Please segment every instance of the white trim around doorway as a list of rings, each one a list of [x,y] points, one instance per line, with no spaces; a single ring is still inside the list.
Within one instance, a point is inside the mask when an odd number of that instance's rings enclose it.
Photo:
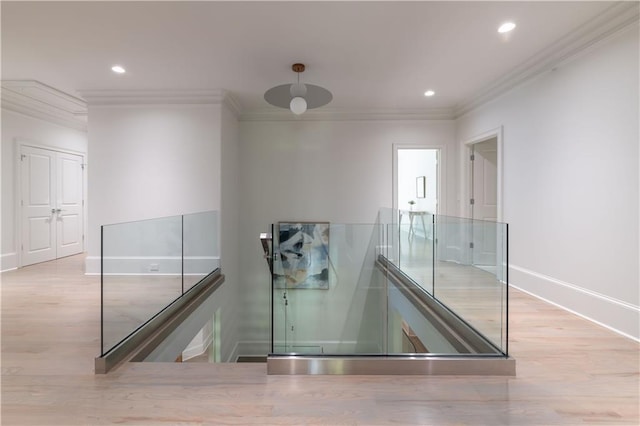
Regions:
[[[497,139],[497,210],[497,222],[504,222],[503,217],[503,208],[504,204],[503,191],[504,156],[503,141],[503,126],[498,127],[487,131],[477,135],[462,143],[465,149],[462,150],[462,165],[461,170],[463,171],[462,190],[463,197],[461,201],[461,211],[465,217],[471,218],[471,205],[469,201],[471,198],[471,182],[470,161],[469,161],[472,145],[486,141],[493,138]]]

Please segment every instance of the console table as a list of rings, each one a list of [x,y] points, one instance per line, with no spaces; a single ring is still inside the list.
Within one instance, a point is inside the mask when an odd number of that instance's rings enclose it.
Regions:
[[[410,224],[409,229],[409,237],[415,235],[414,220],[415,217],[420,217],[425,237],[427,237],[427,233],[426,226],[424,220],[424,216],[430,214],[426,211],[401,210],[399,210],[399,224],[401,224],[403,216],[406,215],[409,217]]]

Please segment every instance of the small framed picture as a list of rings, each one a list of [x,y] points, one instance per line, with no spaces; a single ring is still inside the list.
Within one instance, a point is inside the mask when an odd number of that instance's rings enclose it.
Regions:
[[[425,198],[426,188],[426,177],[424,176],[420,176],[416,178],[416,197],[419,198]]]

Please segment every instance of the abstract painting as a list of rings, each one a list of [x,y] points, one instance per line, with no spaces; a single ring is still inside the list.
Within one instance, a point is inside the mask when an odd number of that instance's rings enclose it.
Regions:
[[[279,222],[276,232],[278,236],[274,266],[274,287],[292,289],[329,289],[329,222]]]

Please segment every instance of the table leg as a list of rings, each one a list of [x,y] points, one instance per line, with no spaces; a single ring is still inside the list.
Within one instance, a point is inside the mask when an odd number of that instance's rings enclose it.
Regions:
[[[414,215],[410,214],[409,215],[410,222],[409,233],[410,238],[414,232],[415,233],[414,229],[413,228]]]

